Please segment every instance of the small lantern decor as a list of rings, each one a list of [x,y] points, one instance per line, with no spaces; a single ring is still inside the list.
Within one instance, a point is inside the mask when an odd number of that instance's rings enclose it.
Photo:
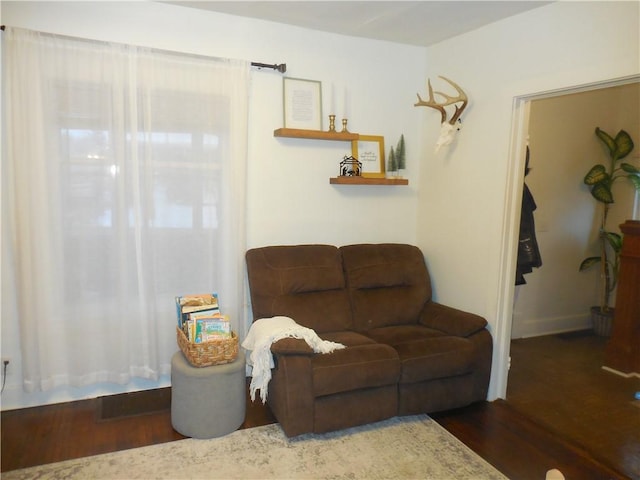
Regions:
[[[340,162],[340,176],[361,176],[362,168],[362,163],[352,156],[346,157]]]

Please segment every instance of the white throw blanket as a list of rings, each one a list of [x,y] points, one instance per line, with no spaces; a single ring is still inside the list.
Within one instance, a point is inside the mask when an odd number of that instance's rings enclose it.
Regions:
[[[291,318],[283,316],[275,316],[275,317],[259,319],[252,324],[246,338],[242,343],[242,347],[251,352],[246,363],[252,367],[252,378],[250,386],[251,400],[255,401],[255,392],[259,388],[262,402],[266,403],[268,384],[271,378],[271,370],[274,366],[274,361],[270,350],[272,343],[287,337],[302,339],[317,353],[329,353],[346,347],[340,343],[323,340],[311,329],[298,324]]]

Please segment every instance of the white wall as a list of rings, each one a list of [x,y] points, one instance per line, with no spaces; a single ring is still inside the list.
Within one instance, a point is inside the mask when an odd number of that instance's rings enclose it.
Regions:
[[[505,396],[509,348],[515,262],[515,235],[519,214],[524,156],[520,108],[514,115],[514,107],[523,98],[538,93],[640,74],[639,2],[556,2],[443,42],[427,49],[428,76],[446,75],[466,88],[472,102],[463,117],[464,126],[455,145],[446,152],[434,156],[432,148],[437,132],[435,113],[425,119],[425,156],[420,174],[419,191],[418,244],[427,254],[439,299],[445,303],[453,303],[486,316],[494,333],[494,358],[490,397]]]
[[[598,162],[608,166],[609,160],[607,151],[594,132],[596,125],[614,137],[620,129],[625,129],[638,146],[624,161],[640,167],[640,82],[624,85],[570,94],[532,101],[530,110],[529,137],[532,170],[526,179],[538,207],[535,213],[537,236],[543,261],[542,267],[525,276],[527,284],[520,287],[513,313],[512,338],[517,338],[592,327],[588,309],[599,302],[599,268],[593,268],[585,272],[578,272],[579,263],[587,256],[598,255],[598,230],[603,206],[594,200],[582,180],[589,169]],[[634,189],[631,183],[620,179],[613,185],[615,203],[610,208],[607,225],[608,229],[619,232],[619,225],[633,216]],[[615,306],[615,292],[611,297],[611,304]]]
[[[345,244],[349,243],[393,241],[416,243],[416,188],[420,164],[420,112],[413,107],[415,94],[424,82],[426,67],[425,48],[415,47],[324,33],[277,24],[153,2],[2,2],[2,24],[61,34],[227,58],[235,58],[268,63],[287,63],[287,76],[323,81],[325,109],[329,106],[331,85],[335,91],[338,120],[342,118],[344,90],[348,92],[349,129],[355,132],[384,136],[388,147],[396,144],[402,133],[406,139],[408,187],[378,186],[330,186],[329,178],[337,175],[339,161],[351,151],[349,143],[273,138],[273,130],[283,126],[282,101],[282,74],[267,70],[254,70],[252,75],[248,173],[247,247],[275,244],[316,243]],[[2,357],[11,357],[7,384],[2,397],[2,408],[57,402],[121,391],[119,386],[104,385],[25,396],[21,391],[19,343],[15,318],[2,318]],[[136,382],[129,390],[157,387],[149,382]],[[164,378],[158,385],[167,385],[168,379]]]

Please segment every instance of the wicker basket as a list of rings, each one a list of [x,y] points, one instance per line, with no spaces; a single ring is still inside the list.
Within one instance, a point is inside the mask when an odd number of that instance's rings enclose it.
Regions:
[[[236,359],[238,352],[238,336],[233,331],[231,338],[213,340],[201,343],[193,343],[188,340],[185,334],[180,328],[176,327],[177,335],[177,342],[179,346],[189,363],[195,367],[204,367],[222,364],[231,363]]]

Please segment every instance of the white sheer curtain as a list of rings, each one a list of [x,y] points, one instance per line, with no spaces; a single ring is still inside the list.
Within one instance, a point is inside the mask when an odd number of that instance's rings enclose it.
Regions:
[[[245,335],[244,308],[245,192],[249,63],[177,54],[132,46],[77,39],[7,27],[3,40],[4,149],[2,163],[3,313],[17,311],[25,391],[46,390],[62,385],[80,386],[100,382],[128,383],[132,377],[154,379],[170,370],[170,357],[176,351],[174,295],[218,291],[222,310],[229,314],[241,338]]]

